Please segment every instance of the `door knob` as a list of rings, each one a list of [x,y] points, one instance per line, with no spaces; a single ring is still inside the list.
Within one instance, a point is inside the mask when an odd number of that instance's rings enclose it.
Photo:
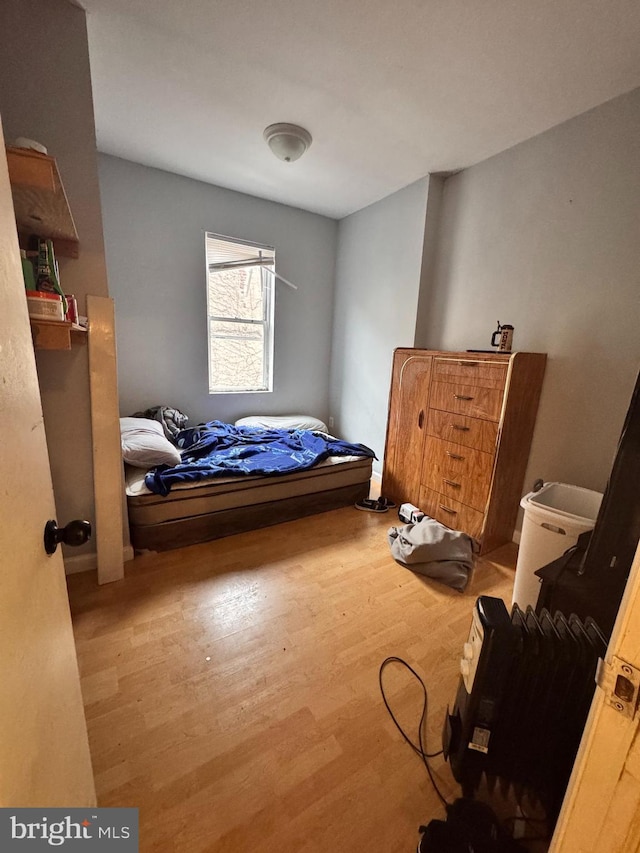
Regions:
[[[44,545],[46,553],[50,555],[55,552],[59,543],[62,542],[71,546],[79,546],[84,544],[90,539],[92,531],[92,527],[89,521],[77,519],[70,522],[63,528],[59,528],[55,519],[51,519],[46,523],[44,531]]]

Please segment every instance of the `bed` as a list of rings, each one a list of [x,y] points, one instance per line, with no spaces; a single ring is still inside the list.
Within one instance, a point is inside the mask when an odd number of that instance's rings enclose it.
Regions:
[[[357,453],[348,453],[349,447],[340,447],[340,455],[331,455],[308,468],[288,473],[267,475],[246,473],[198,479],[184,482],[171,482],[167,496],[153,492],[148,485],[156,488],[153,475],[137,461],[135,466],[125,464],[126,495],[132,546],[137,550],[163,551],[255,529],[353,504],[369,495],[373,453],[367,447],[368,455],[362,455],[362,445],[353,445]],[[234,426],[252,426],[252,419],[243,419]],[[322,436],[323,432],[312,430],[314,436]],[[157,470],[174,471],[166,465]],[[132,456],[123,453],[125,461]],[[268,430],[274,426],[271,418]],[[276,428],[283,429],[282,421]]]

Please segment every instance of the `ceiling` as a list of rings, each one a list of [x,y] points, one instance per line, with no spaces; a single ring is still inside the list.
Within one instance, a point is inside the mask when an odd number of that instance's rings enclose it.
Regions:
[[[469,166],[640,85],[640,4],[635,0],[337,0],[81,0],[87,14],[98,145],[100,151],[339,219],[433,172],[448,172]],[[263,128],[275,122],[294,122],[308,128],[314,139],[309,151],[295,164],[277,160],[262,139]]]

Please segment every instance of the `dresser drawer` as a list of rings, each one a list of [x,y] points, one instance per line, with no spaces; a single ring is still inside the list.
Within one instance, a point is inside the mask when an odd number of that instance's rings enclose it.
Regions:
[[[457,501],[436,492],[423,486],[420,491],[420,509],[428,515],[451,529],[458,530],[466,533],[475,539],[480,539],[484,521],[484,514]]]
[[[489,453],[493,453],[496,447],[498,430],[498,423],[489,420],[469,417],[435,409],[430,409],[428,414],[427,433],[435,437],[477,449]]]
[[[439,493],[484,513],[488,496],[494,459],[493,455],[458,444],[427,436],[424,450],[421,484]]]
[[[499,421],[502,405],[503,391],[476,386],[437,381],[432,384],[429,404],[431,408],[484,419]]]
[[[507,363],[460,359],[436,358],[434,362],[433,375],[434,380],[472,385],[476,386],[501,390],[505,388],[508,365]]]

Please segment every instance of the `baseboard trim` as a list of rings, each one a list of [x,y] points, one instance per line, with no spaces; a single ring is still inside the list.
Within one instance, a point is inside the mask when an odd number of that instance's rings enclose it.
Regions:
[[[70,575],[87,571],[97,570],[97,554],[94,552],[85,554],[75,555],[68,557],[64,557],[65,574]]]
[[[64,558],[65,575],[70,575],[83,572],[97,570],[97,554],[94,552],[84,554],[74,555]],[[123,547],[123,562],[127,562],[134,559],[134,550],[131,544]]]

